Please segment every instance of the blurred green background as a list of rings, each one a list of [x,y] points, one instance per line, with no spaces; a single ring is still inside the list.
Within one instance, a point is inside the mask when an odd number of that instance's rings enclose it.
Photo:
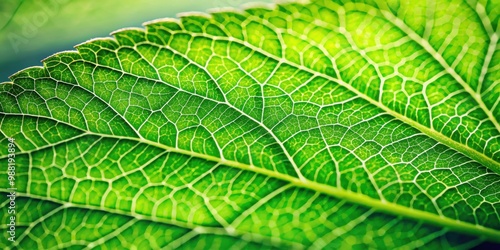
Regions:
[[[128,0],[0,0],[0,82],[9,81],[8,77],[18,71],[27,67],[42,65],[41,60],[57,52],[65,50],[73,50],[73,46],[92,38],[109,36],[109,32],[126,27],[140,27],[143,22],[165,17],[175,17],[177,13],[189,11],[205,11],[212,8],[229,7],[237,8],[246,3],[256,1],[256,0],[148,0],[136,1]],[[272,3],[272,0],[258,0],[260,2]]]

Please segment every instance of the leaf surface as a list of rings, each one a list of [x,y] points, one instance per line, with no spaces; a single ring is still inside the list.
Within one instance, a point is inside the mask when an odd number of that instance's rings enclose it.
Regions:
[[[43,67],[28,68],[12,77],[12,83],[0,84],[0,145],[6,145],[9,137],[15,138],[18,148],[16,157],[19,212],[19,237],[14,246],[22,248],[100,247],[175,248],[367,248],[469,248],[484,242],[498,242],[500,235],[500,59],[498,40],[498,3],[467,1],[397,2],[313,1],[254,7],[243,10],[221,10],[210,14],[190,13],[181,16],[180,20],[166,19],[145,23],[145,29],[126,29],[115,32],[112,38],[95,39],[77,46],[77,51],[60,53],[46,59]],[[2,150],[0,164],[7,166],[7,150]],[[7,171],[1,171],[2,184],[7,178]]]

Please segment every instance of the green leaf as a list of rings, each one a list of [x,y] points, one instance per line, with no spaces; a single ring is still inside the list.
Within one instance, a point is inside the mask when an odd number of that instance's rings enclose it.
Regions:
[[[145,23],[145,29],[126,29],[115,32],[112,38],[95,39],[77,46],[77,51],[60,53],[46,59],[43,67],[29,68],[13,76],[11,82],[0,85],[1,174],[2,195],[7,195],[8,138],[13,137],[16,143],[17,231],[15,244],[2,238],[1,247],[38,248],[183,248],[187,249],[268,248],[470,248],[485,242],[498,243],[500,238],[500,87],[499,2],[451,1],[364,1],[317,1],[256,6],[243,10],[223,9],[210,14],[187,13],[180,20],[166,19]],[[7,200],[2,207],[2,221],[8,221]]]

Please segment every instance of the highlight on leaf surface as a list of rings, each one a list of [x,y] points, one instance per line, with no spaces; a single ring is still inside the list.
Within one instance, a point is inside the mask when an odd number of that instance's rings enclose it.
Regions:
[[[186,13],[175,19],[163,19],[146,23],[143,29],[123,29],[112,34],[114,38],[100,38],[76,45],[76,51],[59,53],[46,59],[43,67],[28,68],[11,77],[12,82],[0,85],[1,196],[8,195],[8,139],[15,139],[16,234],[14,243],[3,237],[0,247],[25,249],[96,248],[159,249],[245,249],[264,248],[357,249],[470,248],[483,244],[499,244],[500,234],[500,91],[499,1],[314,1],[309,2],[286,2],[273,5],[253,5],[243,9],[219,9],[208,14]],[[2,207],[2,222],[9,219],[7,200]]]

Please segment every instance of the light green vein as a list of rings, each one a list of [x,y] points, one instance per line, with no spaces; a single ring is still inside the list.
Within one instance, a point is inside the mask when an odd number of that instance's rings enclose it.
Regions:
[[[253,172],[287,182],[296,187],[303,188],[331,196],[356,204],[371,208],[377,211],[413,219],[419,221],[423,221],[429,224],[448,228],[454,231],[478,236],[488,238],[486,239],[500,243],[500,231],[482,226],[460,221],[432,213],[411,208],[382,200],[379,200],[362,194],[320,183],[306,179],[301,179],[291,176],[256,166],[244,164],[239,162],[223,159],[217,157],[182,149],[170,147],[159,143],[150,141],[145,139],[106,135],[93,133],[87,133],[90,135],[119,139],[131,140],[160,148],[169,152],[173,152],[198,158],[243,170]],[[35,197],[39,199],[47,199],[43,197]],[[133,216],[137,215],[131,212]]]
[[[479,236],[500,243],[500,231],[490,228],[461,221],[432,213],[411,208],[383,200],[379,200],[362,194],[320,183],[306,179],[301,179],[281,173],[259,167],[204,154],[168,146],[155,142],[140,138],[117,136],[89,132],[85,134],[109,138],[129,140],[153,146],[168,151],[198,158],[243,170],[253,172],[287,182],[296,187],[302,188],[325,194],[343,200],[370,208],[376,211],[409,218],[419,221],[420,220],[429,224],[449,228],[454,231]],[[26,195],[32,196],[38,199],[43,199],[52,201],[54,200],[46,197],[36,197],[30,194]],[[132,212],[132,216],[143,216]],[[67,206],[71,206],[71,203],[66,203]],[[90,209],[95,207],[87,207]]]
[[[372,198],[368,196],[306,179],[301,179],[259,167],[245,164],[239,162],[222,159],[216,157],[190,151],[166,146],[162,144],[140,139],[134,139],[137,141],[161,148],[169,151],[204,159],[208,161],[218,162],[223,165],[257,173],[288,182],[297,187],[311,190],[328,195],[353,203],[365,206],[381,212],[385,212],[393,215],[400,216],[423,221],[430,224],[449,228],[454,231],[475,235],[481,237],[485,237],[491,241],[500,242],[500,231],[482,226],[460,221],[428,212],[414,209],[404,206]]]
[[[428,136],[445,145],[456,150],[461,153],[480,163],[486,167],[499,174],[500,174],[500,163],[480,152],[456,141],[431,128],[425,126],[393,110],[356,89],[356,88],[340,79],[335,78],[308,68],[302,65],[300,65],[287,61],[285,63],[304,71],[319,76],[336,83],[346,88],[365,100],[369,102],[399,120],[417,129]],[[254,46],[247,42],[239,40],[235,38],[214,37],[206,34],[196,33],[189,33],[191,34],[206,37],[210,37],[215,40],[222,40],[230,42],[236,42],[260,53],[277,61],[281,61],[284,59],[273,55],[259,48]]]
[[[29,233],[30,229],[34,227],[34,223],[42,222],[42,221],[63,210],[63,209],[74,208],[89,210],[95,210],[118,215],[125,216],[133,220],[137,221],[141,220],[170,225],[190,230],[194,232],[198,235],[206,234],[223,235],[234,237],[238,237],[248,242],[263,243],[268,243],[275,246],[279,245],[282,247],[290,247],[293,249],[302,249],[306,247],[299,243],[286,241],[280,238],[271,240],[270,238],[260,235],[250,234],[237,230],[227,230],[226,228],[216,227],[210,227],[192,224],[180,221],[153,216],[149,216],[132,212],[134,211],[126,212],[121,210],[84,204],[77,204],[57,199],[21,192],[16,192],[16,197],[22,197],[48,201],[61,205],[47,214],[46,214],[29,225],[29,229],[25,230],[23,234],[19,237],[25,237]],[[8,190],[0,187],[0,192],[11,192]],[[16,246],[20,243],[14,243]],[[15,241],[20,242],[20,240]]]

